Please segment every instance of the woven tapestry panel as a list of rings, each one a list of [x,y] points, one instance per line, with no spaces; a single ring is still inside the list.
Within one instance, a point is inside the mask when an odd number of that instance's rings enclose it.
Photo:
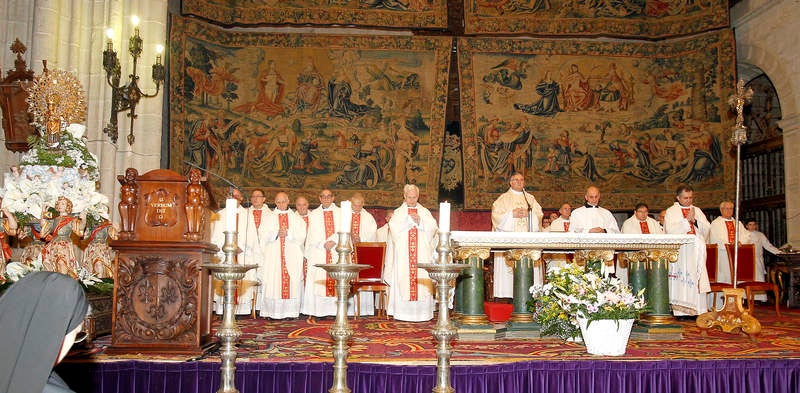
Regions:
[[[604,207],[629,210],[640,200],[659,210],[674,203],[674,188],[681,183],[694,184],[696,205],[707,207],[717,206],[721,198],[733,196],[735,161],[728,142],[733,122],[727,101],[735,88],[734,36],[731,30],[724,30],[688,39],[657,43],[601,42],[560,40],[460,39],[459,44],[459,62],[464,163],[465,208],[488,209],[497,196],[508,189],[508,178],[514,170],[525,174],[528,188],[547,207],[557,207],[565,202],[582,204],[585,187],[592,184],[600,186]]]
[[[268,192],[285,191],[313,196],[323,187],[339,190],[339,200],[356,191],[364,192],[368,206],[396,207],[402,202],[402,185],[413,182],[420,187],[422,201],[437,201],[440,174],[448,71],[452,37],[346,36],[232,32],[174,15],[170,34],[173,57],[170,68],[170,168],[184,173],[190,164],[208,170],[213,184],[224,189],[224,178],[243,188],[264,187]]]
[[[729,27],[728,0],[633,0],[611,1],[583,0],[464,0],[465,18],[465,31],[470,34],[541,34],[546,35],[593,36],[608,35],[621,37],[656,38],[682,36]]]
[[[212,21],[228,25],[302,24],[375,26],[405,28],[447,28],[447,9],[446,0],[410,0],[406,1],[388,0],[262,0],[258,1],[246,0],[182,0],[182,14],[190,14]]]

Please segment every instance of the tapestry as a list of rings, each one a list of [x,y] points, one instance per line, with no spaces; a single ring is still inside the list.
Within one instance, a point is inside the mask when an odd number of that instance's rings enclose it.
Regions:
[[[445,107],[452,37],[306,35],[230,31],[173,15],[170,34],[172,60],[170,64],[170,168],[181,173],[193,166],[205,169],[212,184],[222,190],[228,182],[243,188],[263,187],[269,196],[278,190],[312,197],[324,186],[338,191],[337,199],[345,199],[355,192],[363,192],[368,206],[397,207],[402,201],[402,186],[411,182],[419,186],[421,202],[436,203],[442,155]]]
[[[733,120],[727,100],[735,89],[734,33],[728,29],[687,39],[654,43],[565,40],[523,40],[480,38],[459,40],[459,61],[464,169],[465,208],[488,209],[497,196],[509,188],[508,180],[513,171],[525,174],[529,193],[533,192],[543,206],[553,208],[565,203],[582,204],[585,187],[594,184],[601,189],[601,204],[610,209],[631,210],[638,201],[648,203],[652,209],[661,209],[674,203],[674,188],[681,183],[691,183],[695,189],[695,205],[714,208],[724,198],[733,198],[735,161],[729,141]]]
[[[302,24],[327,25],[349,25],[406,28],[433,28],[440,29],[447,28],[447,0],[270,0],[253,1],[249,0],[183,0],[181,10],[184,15],[191,14],[212,21],[228,25]]]
[[[606,36],[648,38],[654,39],[689,35],[729,27],[728,0],[636,0],[614,1],[580,0],[464,0],[465,18],[465,31],[469,34],[535,34],[569,36]]]

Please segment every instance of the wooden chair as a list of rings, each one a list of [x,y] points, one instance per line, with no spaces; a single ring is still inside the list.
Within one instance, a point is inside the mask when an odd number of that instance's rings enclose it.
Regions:
[[[718,253],[718,248],[717,244],[706,244],[706,268],[712,294],[717,292],[721,292],[725,288],[731,288],[734,286],[730,283],[718,282],[717,279]],[[712,296],[713,300],[712,305],[714,311],[717,311],[716,303],[717,299],[717,296]],[[730,260],[729,261],[729,265],[731,265]]]
[[[385,242],[359,242],[354,245],[353,262],[357,264],[366,264],[372,267],[360,271],[358,276],[351,284],[352,291],[355,295],[355,320],[360,316],[360,295],[362,291],[374,292],[378,294],[378,299],[376,307],[376,315],[380,317],[387,317],[386,310],[388,295],[388,285],[384,280],[382,276],[386,244]]]
[[[778,287],[775,283],[764,281],[757,281],[756,274],[756,265],[755,246],[752,244],[741,244],[738,249],[738,260],[736,272],[737,286],[745,289],[748,306],[748,311],[752,316],[754,300],[754,292],[761,292],[772,291],[775,297],[775,310],[778,317],[781,317],[779,309],[780,302],[779,297],[780,291]],[[734,261],[734,250],[733,245],[727,244],[726,249],[730,261]],[[732,275],[734,270],[732,269]]]

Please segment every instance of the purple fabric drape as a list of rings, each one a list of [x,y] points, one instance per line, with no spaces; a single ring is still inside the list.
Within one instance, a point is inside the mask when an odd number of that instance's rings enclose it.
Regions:
[[[731,360],[698,361],[694,360],[628,361],[601,360],[591,361],[538,361],[474,366],[456,366],[451,369],[453,387],[458,393],[587,392],[607,393],[642,392],[674,393],[717,392],[745,393],[752,392],[788,392],[800,389],[800,359],[775,360],[738,359]],[[61,376],[79,393],[213,393],[219,388],[219,363],[202,362],[184,363],[168,363],[132,361],[101,363],[63,362],[58,369]],[[326,393],[332,384],[332,363],[276,363],[254,362],[237,364],[236,387],[243,393],[267,392]],[[354,363],[348,365],[348,384],[353,393],[429,393],[435,384],[436,366],[413,366]]]

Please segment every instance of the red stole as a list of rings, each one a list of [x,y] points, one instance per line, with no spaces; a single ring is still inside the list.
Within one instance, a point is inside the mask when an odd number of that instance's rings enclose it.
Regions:
[[[354,244],[360,242],[360,213],[355,212],[352,214],[351,231],[352,243]]]
[[[564,223],[563,221],[564,232],[568,232],[569,230],[570,223],[569,221],[565,221]]]
[[[325,235],[325,239],[327,239],[334,234],[335,230],[334,218],[332,209],[327,211],[323,211],[324,219]],[[326,296],[331,297],[335,296],[335,281],[330,276],[326,275]],[[326,250],[326,264],[330,264],[332,261],[332,256],[330,250]]]
[[[260,209],[255,209],[257,210],[253,210],[254,219],[254,223],[257,230],[258,229],[260,225],[262,216],[262,210]]]
[[[735,241],[735,221],[726,219],[724,222],[726,226],[728,238],[728,244],[733,244]]]
[[[691,209],[691,207],[681,207],[681,211],[683,215],[684,218],[686,218],[689,212],[689,209]],[[689,234],[696,234],[695,227],[693,224],[690,224],[690,230],[686,233]]]
[[[408,251],[410,283],[410,301],[418,301],[418,271],[417,267],[418,259],[418,230],[416,226],[408,230]],[[418,212],[416,208],[408,208],[408,212],[409,214]]]
[[[647,221],[639,221],[641,232],[643,234],[650,234],[649,227]]]
[[[281,299],[290,299],[290,277],[286,265],[285,249],[286,241],[286,237],[283,236],[279,238],[280,240],[280,249],[281,271]],[[278,218],[279,228],[288,230],[289,226],[287,213],[279,213]]]
[[[305,282],[307,275],[307,260],[304,256],[303,261],[303,278],[304,282]],[[300,217],[304,220],[306,227],[306,232],[308,231],[309,221],[308,215],[307,215]]]

